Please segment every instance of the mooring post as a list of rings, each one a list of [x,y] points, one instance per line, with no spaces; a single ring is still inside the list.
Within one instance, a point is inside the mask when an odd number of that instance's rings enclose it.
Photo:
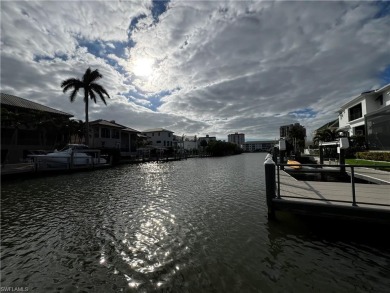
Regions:
[[[352,204],[353,206],[357,206],[356,202],[356,198],[355,183],[354,168],[353,166],[349,167],[351,168],[351,178],[352,194]]]
[[[323,146],[320,146],[319,149],[320,161],[320,165],[323,165],[324,163],[324,157],[323,150]]]
[[[340,149],[339,159],[339,163],[341,167],[340,166],[340,171],[341,173],[345,173],[345,149]]]
[[[278,160],[273,162],[280,163],[279,164],[280,166],[281,170],[284,170],[284,166],[281,165],[284,164],[284,151],[279,151],[279,158],[279,162],[278,161]]]
[[[272,200],[276,197],[276,188],[275,169],[275,165],[274,161],[270,158],[269,158],[264,162],[265,170],[265,174],[266,192],[266,196],[268,212],[268,219],[275,219],[275,213]]]

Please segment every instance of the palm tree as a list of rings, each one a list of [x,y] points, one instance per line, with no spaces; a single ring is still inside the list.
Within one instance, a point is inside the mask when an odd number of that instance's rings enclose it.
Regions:
[[[320,142],[328,142],[333,141],[337,139],[337,133],[335,130],[327,129],[323,129],[316,134],[313,139],[313,143],[318,146]]]
[[[64,80],[61,84],[64,93],[70,89],[74,90],[70,95],[70,100],[72,103],[75,99],[79,89],[84,88],[85,116],[85,141],[88,146],[89,144],[89,129],[88,106],[88,97],[96,103],[96,94],[99,95],[104,104],[107,105],[105,98],[105,96],[110,98],[107,92],[100,84],[96,83],[97,80],[103,77],[98,71],[97,69],[93,71],[89,68],[88,68],[83,76],[82,80],[71,78]]]
[[[83,136],[84,122],[81,120],[69,120],[68,126],[69,134],[69,143],[72,143],[76,142],[81,143]]]

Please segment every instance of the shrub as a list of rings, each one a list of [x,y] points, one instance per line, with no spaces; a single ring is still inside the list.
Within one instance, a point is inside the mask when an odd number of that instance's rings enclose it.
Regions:
[[[361,159],[369,160],[382,161],[386,161],[390,162],[390,152],[357,152],[356,154],[356,158]]]

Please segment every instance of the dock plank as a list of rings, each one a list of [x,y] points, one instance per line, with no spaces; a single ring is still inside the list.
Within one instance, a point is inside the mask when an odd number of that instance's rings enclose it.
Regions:
[[[352,188],[351,183],[333,182],[301,181],[297,180],[284,171],[280,171],[280,192],[281,198],[294,201],[305,201],[337,205],[351,205],[352,201]],[[387,185],[369,184],[356,183],[355,186],[356,201],[359,206],[364,206],[375,207],[382,209],[390,210],[390,206],[382,206],[385,205],[390,205],[390,193]],[[335,200],[347,201],[349,203],[335,202]],[[290,198],[287,196],[293,196],[298,198]],[[321,199],[324,201],[319,201],[315,199]]]
[[[371,168],[356,167],[354,171],[355,177],[356,177],[377,183],[382,184],[390,184],[390,172],[375,169]],[[350,170],[346,170],[348,174],[351,174]]]

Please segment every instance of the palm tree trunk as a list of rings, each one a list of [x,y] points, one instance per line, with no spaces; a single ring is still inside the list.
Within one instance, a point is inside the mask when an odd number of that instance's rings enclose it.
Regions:
[[[88,104],[88,91],[87,89],[83,89],[85,90],[85,143],[88,147],[89,145],[89,127]]]

